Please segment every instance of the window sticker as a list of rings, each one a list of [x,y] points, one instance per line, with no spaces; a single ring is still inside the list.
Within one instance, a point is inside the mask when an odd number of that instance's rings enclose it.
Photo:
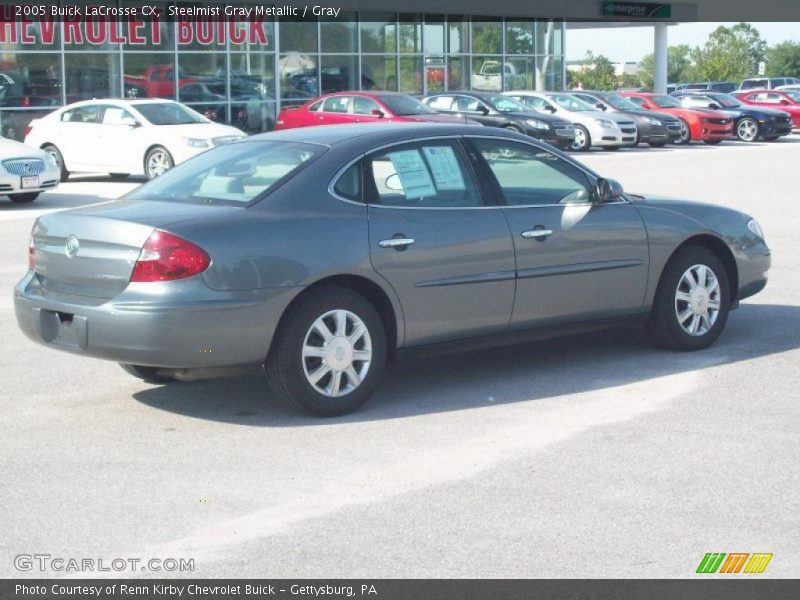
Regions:
[[[426,147],[422,148],[430,166],[436,186],[440,190],[457,190],[461,191],[466,190],[466,187],[461,169],[454,151],[452,147],[448,146]]]
[[[406,151],[391,152],[387,154],[393,164],[405,192],[406,198],[418,198],[436,195],[436,189],[422,157],[417,150],[408,150]]]

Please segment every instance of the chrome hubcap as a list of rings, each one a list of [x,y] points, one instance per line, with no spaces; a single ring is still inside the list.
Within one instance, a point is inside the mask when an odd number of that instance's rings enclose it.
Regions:
[[[680,139],[681,142],[684,143],[688,142],[690,136],[690,132],[688,127],[685,122],[681,122]]]
[[[747,119],[739,122],[737,129],[738,137],[743,140],[748,142],[752,141],[756,138],[757,132],[757,127],[754,121]]]
[[[171,161],[165,152],[161,151],[158,151],[151,154],[148,160],[148,174],[152,177],[156,177],[162,174],[171,168]]]
[[[308,382],[318,393],[333,398],[347,395],[359,387],[369,371],[372,357],[371,337],[365,323],[355,314],[341,308],[323,314],[312,323],[305,337],[302,350],[302,363],[304,372]]]
[[[586,142],[586,138],[584,132],[580,129],[575,129],[575,137],[573,142],[570,147],[575,150],[580,150],[585,146]]]
[[[677,287],[675,297],[675,313],[679,323],[684,331],[693,336],[701,336],[707,333],[714,325],[718,317],[721,305],[721,289],[715,273],[705,265],[698,264],[687,269],[682,276]]]

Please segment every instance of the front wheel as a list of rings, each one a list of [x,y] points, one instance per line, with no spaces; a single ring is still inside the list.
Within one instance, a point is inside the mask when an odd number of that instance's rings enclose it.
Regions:
[[[40,192],[35,192],[33,193],[27,193],[8,195],[12,202],[17,203],[28,203],[32,202],[38,198]]]
[[[364,297],[346,288],[331,286],[318,289],[301,298],[291,310],[276,335],[273,346],[265,365],[266,378],[271,389],[281,399],[290,401],[308,413],[321,417],[333,417],[353,412],[366,402],[377,385],[385,367],[387,351],[384,327],[378,312]]]
[[[60,181],[65,183],[71,174],[66,168],[63,156],[60,151],[55,145],[48,144],[42,147],[43,152],[44,151],[52,157],[60,172]]]
[[[149,150],[145,158],[145,173],[150,180],[163,174],[174,166],[174,161],[171,155],[167,149],[161,146],[157,146]]]
[[[736,137],[740,140],[746,142],[755,142],[758,138],[760,134],[760,126],[754,119],[748,118],[743,118],[736,124]]]
[[[687,145],[692,141],[690,125],[682,119],[680,119],[680,137],[672,142],[677,145]]]
[[[661,275],[652,312],[647,328],[658,345],[671,350],[690,351],[705,348],[714,343],[725,327],[730,307],[731,294],[726,270],[718,256],[706,248],[699,246],[689,246],[679,251],[668,263]]]
[[[571,150],[580,152],[587,151],[591,148],[591,137],[587,129],[581,125],[575,125],[575,136],[574,140],[570,146]]]

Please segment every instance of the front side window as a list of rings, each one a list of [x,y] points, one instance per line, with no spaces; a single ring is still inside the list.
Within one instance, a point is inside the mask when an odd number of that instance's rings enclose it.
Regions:
[[[353,113],[360,115],[371,115],[373,110],[381,110],[380,106],[376,102],[369,98],[362,96],[354,96]]]
[[[135,119],[128,111],[123,108],[114,106],[106,106],[103,113],[102,122],[105,125],[132,125],[136,123]]]
[[[544,112],[548,110],[549,104],[546,100],[540,97],[534,96],[529,96],[521,96],[517,98],[519,101],[535,111]]]
[[[191,160],[183,163],[137,189],[125,198],[137,200],[153,200],[215,205],[244,205],[254,200],[284,178],[290,177],[323,151],[321,147],[309,144],[292,142],[241,142],[221,146],[203,153]]]
[[[481,105],[481,102],[477,99],[469,97],[463,96],[457,96],[456,99],[455,106],[456,110],[460,111],[469,112],[478,112]]]
[[[592,198],[588,179],[584,173],[576,167],[555,155],[533,146],[503,139],[476,138],[471,140],[475,145],[493,173],[501,190],[505,203],[511,206],[523,206],[585,204],[591,202]]]
[[[516,112],[529,110],[526,106],[513,99],[512,97],[508,96],[497,95],[490,98],[490,101],[497,112]]]
[[[438,208],[481,207],[483,203],[476,180],[459,144],[452,140],[443,140],[406,144],[381,151],[366,159],[366,180],[369,201],[374,204],[395,207]]]

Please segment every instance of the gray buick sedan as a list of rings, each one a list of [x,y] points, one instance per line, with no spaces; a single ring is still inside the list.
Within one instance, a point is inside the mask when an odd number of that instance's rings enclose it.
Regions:
[[[658,345],[677,350],[699,350],[719,338],[732,308],[765,286],[771,256],[760,227],[750,216],[719,206],[632,195],[552,147],[518,134],[487,128],[443,124],[361,125],[293,129],[260,135],[203,153],[114,202],[41,216],[32,228],[28,272],[14,291],[18,325],[32,339],[49,347],[120,362],[126,371],[145,380],[160,382],[215,376],[250,367],[264,367],[270,392],[318,416],[342,415],[362,406],[376,387],[387,363],[404,354],[435,349],[455,349],[522,341],[634,321],[643,322]]]

